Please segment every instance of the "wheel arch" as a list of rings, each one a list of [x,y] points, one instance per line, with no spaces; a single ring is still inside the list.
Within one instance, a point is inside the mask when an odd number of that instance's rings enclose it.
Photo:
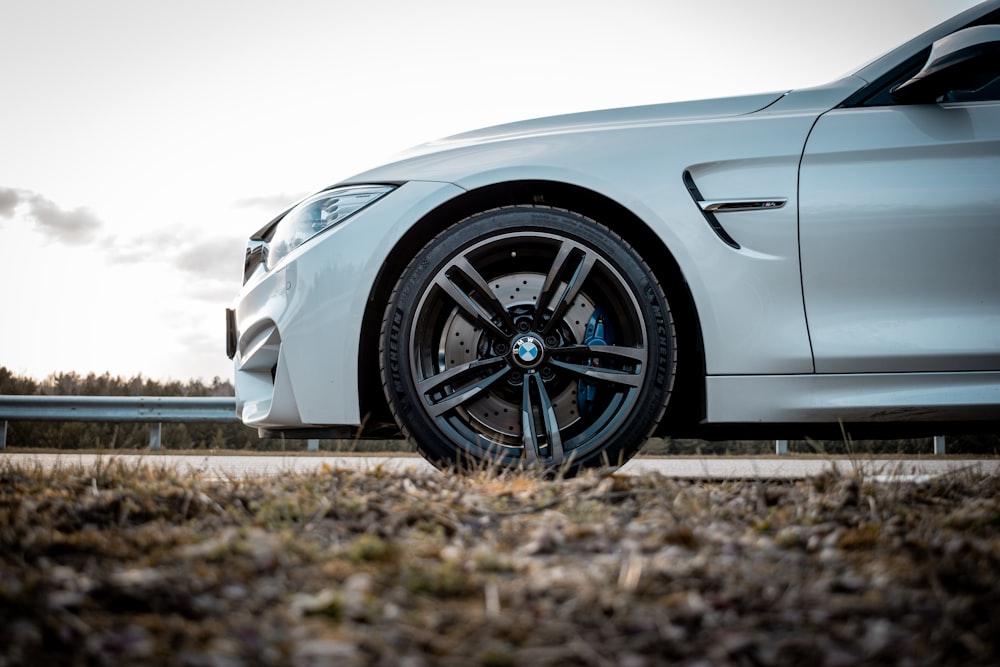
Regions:
[[[390,250],[369,294],[361,328],[358,387],[364,435],[376,437],[394,429],[394,422],[381,386],[379,366],[379,337],[385,309],[397,280],[416,253],[435,236],[449,226],[467,217],[492,208],[521,205],[545,205],[572,211],[603,223],[637,249],[662,286],[673,311],[679,354],[675,381],[670,401],[656,433],[689,433],[702,419],[705,412],[704,389],[705,367],[701,331],[694,301],[678,265],[662,240],[644,221],[623,205],[590,189],[557,181],[524,180],[493,184],[466,192],[431,211],[413,225]]]

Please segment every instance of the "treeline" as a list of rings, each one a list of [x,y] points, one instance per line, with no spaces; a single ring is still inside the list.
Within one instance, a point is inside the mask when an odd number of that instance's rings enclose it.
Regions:
[[[217,377],[207,384],[200,380],[162,382],[138,375],[130,378],[101,374],[55,373],[40,381],[18,376],[0,365],[0,395],[151,396],[235,396],[232,382]],[[148,448],[150,427],[145,423],[70,422],[9,422],[6,442],[8,447],[103,450]],[[199,449],[212,450],[301,451],[307,448],[306,440],[259,439],[256,429],[235,423],[210,423],[162,424],[161,448],[180,450]],[[837,440],[794,441],[789,443],[789,452],[836,455],[901,454],[929,455],[934,451],[932,438],[854,441],[848,438]],[[743,440],[714,442],[687,439],[653,438],[646,444],[642,453],[666,455],[754,455],[775,453],[775,441]],[[946,447],[948,454],[1000,455],[1000,434],[973,433],[948,437]],[[318,447],[324,451],[410,451],[410,446],[403,440],[321,440]]]
[[[124,396],[235,396],[232,382],[216,377],[209,384],[199,380],[162,382],[140,375],[128,378],[103,374],[55,373],[40,381],[17,375],[0,365],[0,395]],[[12,448],[41,448],[67,450],[81,449],[92,450],[141,449],[149,447],[149,425],[145,423],[120,422],[36,422],[16,421],[8,423],[6,445]],[[161,429],[161,447],[170,450],[221,450],[300,451],[307,449],[307,440],[259,439],[257,429],[234,423],[163,423]],[[320,441],[320,448],[329,451],[380,451],[410,449],[403,441]]]

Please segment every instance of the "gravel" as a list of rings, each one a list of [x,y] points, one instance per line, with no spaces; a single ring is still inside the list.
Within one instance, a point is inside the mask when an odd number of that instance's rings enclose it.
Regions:
[[[70,466],[53,471],[9,463],[0,468],[0,665],[181,665],[215,667],[246,665],[483,665],[690,665],[988,665],[1000,663],[1000,478],[968,472],[915,480],[879,480],[835,472],[801,481],[704,481],[592,473],[571,480],[545,479],[533,474],[454,476],[449,474],[328,469],[315,473],[211,480],[150,463],[133,464],[112,458],[90,467]]]

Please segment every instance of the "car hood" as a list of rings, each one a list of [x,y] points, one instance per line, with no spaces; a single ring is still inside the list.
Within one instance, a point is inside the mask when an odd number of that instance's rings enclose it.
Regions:
[[[407,151],[402,157],[411,157],[465,146],[577,132],[611,130],[658,125],[675,122],[702,120],[749,114],[762,109],[772,104],[784,95],[785,91],[723,98],[670,103],[592,111],[540,118],[510,123],[471,131],[424,144]]]
[[[347,182],[370,182],[417,179],[436,180],[451,180],[453,161],[459,153],[467,155],[479,147],[498,146],[526,141],[542,150],[547,143],[545,138],[572,134],[601,132],[649,127],[751,114],[773,104],[784,96],[785,91],[689,102],[679,102],[593,111],[526,120],[467,132],[417,146],[400,155],[391,163],[356,176]],[[495,164],[505,161],[495,151],[479,152],[484,165],[491,161]],[[524,157],[523,148],[516,155]]]

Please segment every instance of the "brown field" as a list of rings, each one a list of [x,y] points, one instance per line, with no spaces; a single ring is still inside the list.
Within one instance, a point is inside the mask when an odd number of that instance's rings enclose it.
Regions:
[[[963,472],[918,483],[829,475],[802,481],[705,482],[593,473],[571,480],[548,480],[533,474],[460,476],[331,470],[293,476],[206,480],[145,461],[137,465],[111,459],[91,468],[67,467],[51,472],[8,462],[0,469],[0,666],[13,665],[508,665],[988,665],[1000,662],[1000,479]]]

